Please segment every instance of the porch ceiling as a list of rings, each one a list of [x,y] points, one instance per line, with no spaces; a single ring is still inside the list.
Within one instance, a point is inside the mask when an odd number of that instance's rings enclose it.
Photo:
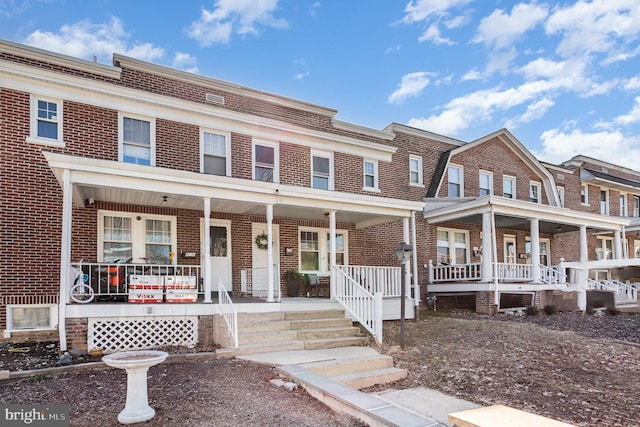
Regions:
[[[531,226],[529,220],[524,218],[495,214],[495,220],[496,228],[502,228],[518,230],[529,231]],[[540,220],[539,223],[539,229],[540,233],[553,235],[556,234],[574,231],[578,231],[579,227],[572,225],[563,224],[563,223]],[[482,223],[482,215],[476,214],[467,216],[455,220],[453,221],[466,224],[481,225]]]

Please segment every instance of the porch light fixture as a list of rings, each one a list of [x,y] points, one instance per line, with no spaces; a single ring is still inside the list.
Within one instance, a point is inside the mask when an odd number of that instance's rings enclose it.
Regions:
[[[412,247],[404,241],[401,244],[397,246],[395,250],[398,261],[401,263],[401,286],[400,315],[401,327],[400,346],[403,351],[405,348],[405,310],[406,288],[406,262],[410,259],[412,252]]]

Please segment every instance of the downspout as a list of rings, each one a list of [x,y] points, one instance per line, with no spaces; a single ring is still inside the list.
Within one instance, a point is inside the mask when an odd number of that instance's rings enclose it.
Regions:
[[[419,320],[419,308],[421,300],[420,299],[420,289],[418,277],[417,256],[417,243],[416,220],[415,211],[411,211],[411,237],[413,250],[412,253],[413,269],[414,291],[415,320]]]
[[[204,303],[212,303],[212,291],[213,281],[211,267],[211,262],[210,253],[211,255],[210,240],[211,236],[210,232],[211,220],[210,216],[211,212],[211,199],[207,198],[204,198],[203,203],[204,225],[204,256],[202,257],[204,265]]]
[[[492,244],[493,259],[494,281],[494,305],[499,308],[498,283],[498,275],[497,252],[497,234],[496,230],[495,219],[494,207],[492,204],[490,208],[491,216],[491,222]]]
[[[70,280],[71,248],[72,218],[72,191],[73,187],[70,181],[70,171],[66,168],[63,172],[63,194],[62,217],[61,251],[60,264],[60,291],[58,309],[59,349],[61,353],[67,350],[66,327],[66,306],[69,299],[69,293],[68,289]]]
[[[275,302],[274,295],[275,281],[274,281],[273,248],[273,204],[267,204],[266,207],[267,231],[267,261],[268,281],[267,302]]]

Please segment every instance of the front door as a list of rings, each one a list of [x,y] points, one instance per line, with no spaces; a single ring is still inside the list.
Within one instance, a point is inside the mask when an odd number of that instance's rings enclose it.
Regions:
[[[212,220],[210,227],[210,252],[211,274],[211,285],[214,292],[218,291],[218,279],[221,279],[223,284],[228,291],[232,291],[231,270],[231,221]],[[201,241],[204,242],[204,232]],[[201,247],[204,249],[204,243]],[[204,250],[202,252],[204,255]]]
[[[267,233],[267,224],[261,223],[252,223],[252,296],[264,298],[267,297],[268,287],[268,251],[265,246],[267,243],[266,237]],[[272,227],[273,232],[272,236],[273,254],[273,262],[275,271],[279,263],[279,226],[275,223]],[[279,280],[274,280],[274,286],[279,287]],[[277,289],[274,289],[275,294],[278,294]]]
[[[516,264],[516,240],[515,236],[504,236],[504,262],[508,264]]]

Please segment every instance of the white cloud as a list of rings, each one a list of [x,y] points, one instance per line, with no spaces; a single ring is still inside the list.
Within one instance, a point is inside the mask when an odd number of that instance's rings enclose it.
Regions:
[[[614,121],[616,124],[626,126],[631,124],[640,122],[640,97],[635,97],[635,104],[631,111],[627,114],[621,115],[615,118]]]
[[[525,113],[519,116],[509,120],[505,123],[504,127],[511,129],[515,129],[521,124],[526,123],[542,118],[551,107],[555,105],[554,101],[548,98],[544,98],[529,105]]]
[[[399,88],[388,97],[388,102],[394,104],[398,104],[410,97],[416,97],[420,95],[430,82],[430,78],[435,74],[424,72],[414,72],[403,76],[399,84]]]
[[[273,14],[277,8],[278,0],[216,0],[213,11],[202,8],[200,18],[192,23],[187,30],[187,34],[203,46],[209,46],[215,43],[228,43],[233,33],[243,36],[248,34],[259,35],[258,26],[278,28],[283,28],[287,26],[286,20],[275,18]]]
[[[498,72],[502,74],[506,74],[510,71],[510,67],[512,62],[517,56],[517,51],[513,48],[507,51],[494,51],[489,54],[489,59],[485,71],[485,75],[490,75],[494,73]]]
[[[447,38],[443,38],[441,35],[440,30],[437,24],[432,24],[418,39],[419,42],[430,41],[437,45],[443,45],[441,44],[451,45],[456,44],[451,40]]]
[[[623,88],[628,91],[634,91],[640,89],[640,78],[638,77],[634,77],[629,79],[624,83],[624,84]]]
[[[462,76],[461,80],[465,81],[472,80],[480,80],[483,78],[482,73],[481,73],[477,70],[475,68],[468,71]]]
[[[467,15],[460,15],[453,18],[444,21],[446,28],[451,29],[462,27],[470,22],[470,17]]]
[[[551,129],[544,132],[541,137],[543,152],[533,154],[540,159],[551,163],[558,164],[580,154],[599,159],[612,163],[637,169],[637,166],[640,162],[640,139],[636,137],[627,137],[619,131],[586,133],[575,129],[569,133],[555,129]]]
[[[22,13],[28,9],[30,5],[28,0],[4,0],[0,2],[0,16],[5,16],[3,17],[9,18],[15,15]]]
[[[401,49],[401,45],[398,44],[388,48],[385,50],[384,54],[387,55],[397,52],[399,52]]]
[[[177,52],[174,57],[172,65],[175,68],[179,69],[193,73],[197,73],[199,71],[197,65],[197,59],[193,56],[187,53]]]
[[[548,12],[546,7],[534,4],[526,4],[520,3],[513,7],[510,15],[501,10],[496,10],[489,16],[482,19],[476,36],[473,41],[478,43],[481,42],[487,45],[494,45],[496,49],[503,49],[512,45],[517,38],[526,32],[534,28],[547,17]]]
[[[466,5],[473,0],[411,0],[405,8],[405,15],[402,20],[403,22],[408,24],[427,20],[433,17],[438,17],[447,16],[449,9],[459,8]]]
[[[640,5],[637,0],[626,0],[588,1],[580,0],[569,6],[555,10],[545,24],[545,29],[548,34],[561,34],[562,38],[556,50],[560,54],[564,56],[595,52],[605,52],[616,57],[629,46],[635,47],[640,30]]]
[[[103,62],[111,63],[111,55],[115,52],[147,61],[154,61],[164,56],[164,50],[149,43],[137,43],[129,45],[129,35],[125,30],[122,21],[116,17],[112,17],[109,22],[96,24],[86,20],[71,24],[63,25],[58,33],[48,32],[37,30],[32,33],[24,40],[25,44],[35,46],[39,48],[86,59],[90,59],[95,55]]]

